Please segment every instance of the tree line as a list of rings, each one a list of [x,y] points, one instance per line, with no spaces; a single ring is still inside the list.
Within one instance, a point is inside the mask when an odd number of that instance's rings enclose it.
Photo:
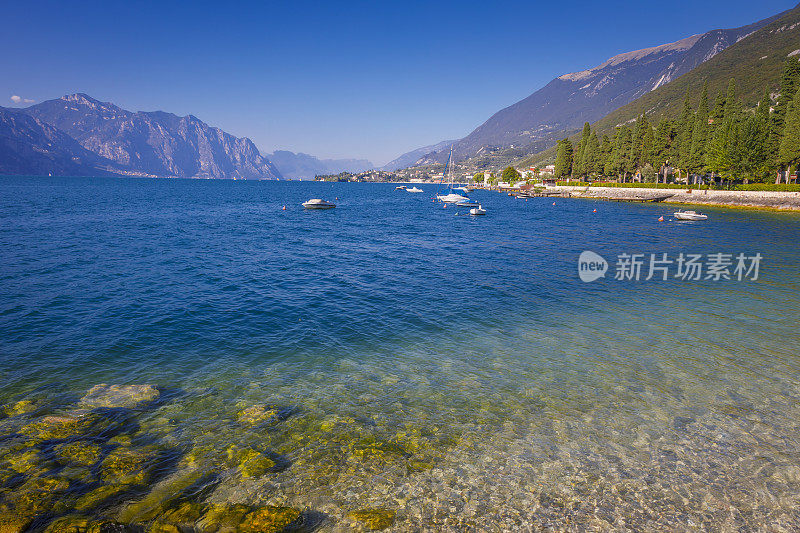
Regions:
[[[587,122],[576,145],[566,138],[558,142],[555,169],[556,178],[577,177],[587,179],[613,177],[623,181],[636,178],[648,182],[665,181],[669,173],[678,178],[710,175],[712,179],[764,182],[774,178],[777,171],[797,170],[800,159],[800,61],[791,57],[784,65],[779,94],[771,95],[768,87],[755,109],[747,109],[736,95],[736,81],[731,79],[725,92],[720,92],[710,106],[707,82],[703,88],[698,108],[692,109],[688,90],[678,119],[663,119],[656,125],[651,124],[644,113],[629,125],[618,126],[612,135],[598,135]]]

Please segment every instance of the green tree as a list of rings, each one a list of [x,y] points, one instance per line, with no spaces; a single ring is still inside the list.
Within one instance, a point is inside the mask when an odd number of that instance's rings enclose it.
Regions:
[[[686,168],[689,173],[698,173],[704,170],[709,127],[708,90],[707,82],[704,86],[697,112],[695,115],[695,120]]]
[[[584,155],[587,144],[591,135],[591,128],[589,123],[585,122],[580,140],[574,158],[573,173],[578,176],[583,176],[586,172],[585,168]]]
[[[587,142],[583,156],[583,163],[582,163],[585,176],[591,176],[596,175],[602,172],[601,159],[601,146],[596,133],[592,132]]]
[[[567,138],[558,142],[556,159],[555,164],[555,178],[562,178],[571,176],[573,163],[573,151],[574,153],[572,142]]]
[[[508,166],[503,170],[501,175],[502,181],[512,185],[521,179],[521,175],[513,166]]]
[[[784,168],[795,169],[800,161],[800,89],[798,89],[794,96],[793,100],[788,104],[785,117],[785,125],[781,141],[778,157],[779,164]]]
[[[725,119],[733,119],[734,121],[738,121],[740,117],[741,105],[736,96],[736,90],[737,90],[735,78],[731,78],[728,85],[725,102]]]

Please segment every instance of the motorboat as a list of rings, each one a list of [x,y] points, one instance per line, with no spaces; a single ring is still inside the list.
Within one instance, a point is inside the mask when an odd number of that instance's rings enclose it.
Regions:
[[[470,209],[470,215],[486,215],[486,210],[481,207],[483,206],[479,205],[477,207]]]
[[[337,206],[330,202],[320,199],[311,199],[302,204],[304,208],[309,209],[329,209],[334,208]]]
[[[406,186],[397,186],[396,185],[395,190],[406,190]]]
[[[413,193],[419,193],[423,192],[423,190],[415,186],[409,189],[406,189],[406,192]]]
[[[699,213],[695,211],[691,210],[683,211],[680,210],[672,214],[676,220],[695,221],[700,221],[708,219],[707,215]]]
[[[476,207],[480,207],[479,203],[475,201],[470,199],[466,199],[458,202],[456,202],[456,206],[459,207],[469,207],[471,208]]]
[[[468,201],[469,199],[468,197],[455,193],[448,193],[450,194],[439,195],[438,194],[436,198],[441,201],[447,203],[457,203],[463,201]]]

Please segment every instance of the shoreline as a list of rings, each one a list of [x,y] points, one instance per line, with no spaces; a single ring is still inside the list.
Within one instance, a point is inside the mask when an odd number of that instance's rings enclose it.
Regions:
[[[673,194],[668,198],[661,203],[696,205],[704,205],[734,208],[762,209],[782,211],[800,211],[800,192],[766,191],[745,191],[701,190],[673,189],[640,188],[559,186],[551,189],[570,193],[572,198],[584,198],[615,201],[620,200],[630,201],[643,197],[655,197]]]

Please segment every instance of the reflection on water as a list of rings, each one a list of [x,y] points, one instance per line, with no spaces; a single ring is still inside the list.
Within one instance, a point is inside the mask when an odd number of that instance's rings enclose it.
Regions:
[[[707,225],[656,224],[663,207],[575,201],[521,202],[487,192],[481,199],[491,214],[479,221],[440,210],[428,199],[393,195],[393,187],[355,185],[42,180],[29,184],[17,178],[0,182],[0,251],[6,260],[0,272],[0,405],[0,531],[57,531],[102,520],[157,531],[277,531],[287,528],[332,531],[389,527],[398,530],[739,530],[800,528],[800,441],[797,267],[800,219],[793,215],[715,210]],[[761,252],[765,257],[761,280],[747,283],[578,281],[574,263],[585,248],[609,257],[627,252]],[[339,196],[341,209],[319,214],[278,208],[325,194]]]

